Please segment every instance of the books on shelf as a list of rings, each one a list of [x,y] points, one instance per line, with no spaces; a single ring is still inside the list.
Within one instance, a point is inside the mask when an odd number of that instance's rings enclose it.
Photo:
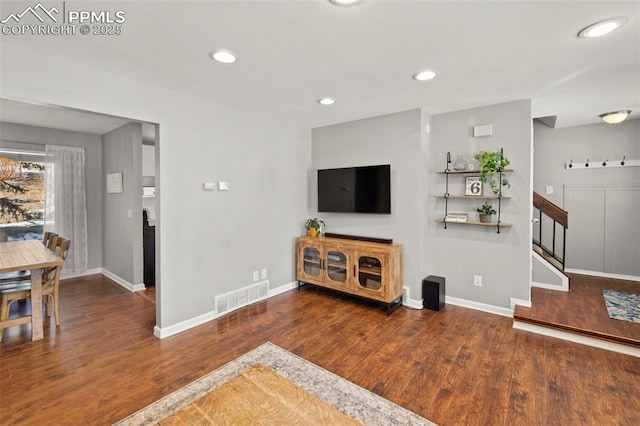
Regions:
[[[445,218],[445,222],[464,222],[468,221],[468,214],[466,213],[449,213]]]

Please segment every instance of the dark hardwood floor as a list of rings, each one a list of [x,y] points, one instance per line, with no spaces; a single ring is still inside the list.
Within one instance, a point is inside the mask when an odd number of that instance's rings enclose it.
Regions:
[[[640,283],[631,281],[575,274],[567,274],[570,278],[570,290],[566,292],[536,288],[532,288],[531,300],[532,304],[531,308],[518,306],[514,313],[514,318],[523,321],[623,344],[640,348],[640,324],[621,320],[611,319],[608,315],[602,293],[603,289],[634,293],[640,293]]]
[[[293,290],[242,309],[198,327],[162,340],[154,338],[155,306],[148,298],[125,290],[101,275],[63,281],[61,287],[61,326],[46,318],[44,341],[30,342],[29,324],[5,330],[0,349],[0,425],[26,424],[109,425],[265,342],[271,342],[441,425],[640,425],[640,359],[625,355],[512,329],[512,319],[449,305],[439,312],[401,308],[388,317],[381,307],[309,288]]]

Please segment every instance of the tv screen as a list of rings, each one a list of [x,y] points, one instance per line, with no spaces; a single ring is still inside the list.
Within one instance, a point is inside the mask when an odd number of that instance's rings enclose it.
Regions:
[[[390,181],[390,165],[369,166],[329,169],[318,169],[318,212],[391,214]]]

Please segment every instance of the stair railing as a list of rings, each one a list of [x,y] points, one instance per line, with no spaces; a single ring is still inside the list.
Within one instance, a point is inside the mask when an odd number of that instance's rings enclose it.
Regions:
[[[561,264],[562,269],[564,271],[566,255],[566,232],[568,228],[568,213],[557,205],[543,197],[539,194],[533,191],[533,206],[539,211],[538,230],[539,239],[537,242],[534,235],[533,243],[539,247],[547,254],[552,257]],[[543,215],[549,218],[553,221],[551,250],[543,241]],[[562,227],[562,254],[556,252],[556,229],[558,225]]]

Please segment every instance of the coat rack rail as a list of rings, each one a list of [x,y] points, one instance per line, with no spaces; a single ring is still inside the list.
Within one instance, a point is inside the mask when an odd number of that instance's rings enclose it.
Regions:
[[[617,168],[636,167],[640,166],[640,159],[628,160],[623,158],[622,160],[611,161],[607,160],[593,161],[589,160],[589,159],[585,162],[576,163],[572,161],[565,163],[565,169],[569,170],[582,169],[612,168]]]

